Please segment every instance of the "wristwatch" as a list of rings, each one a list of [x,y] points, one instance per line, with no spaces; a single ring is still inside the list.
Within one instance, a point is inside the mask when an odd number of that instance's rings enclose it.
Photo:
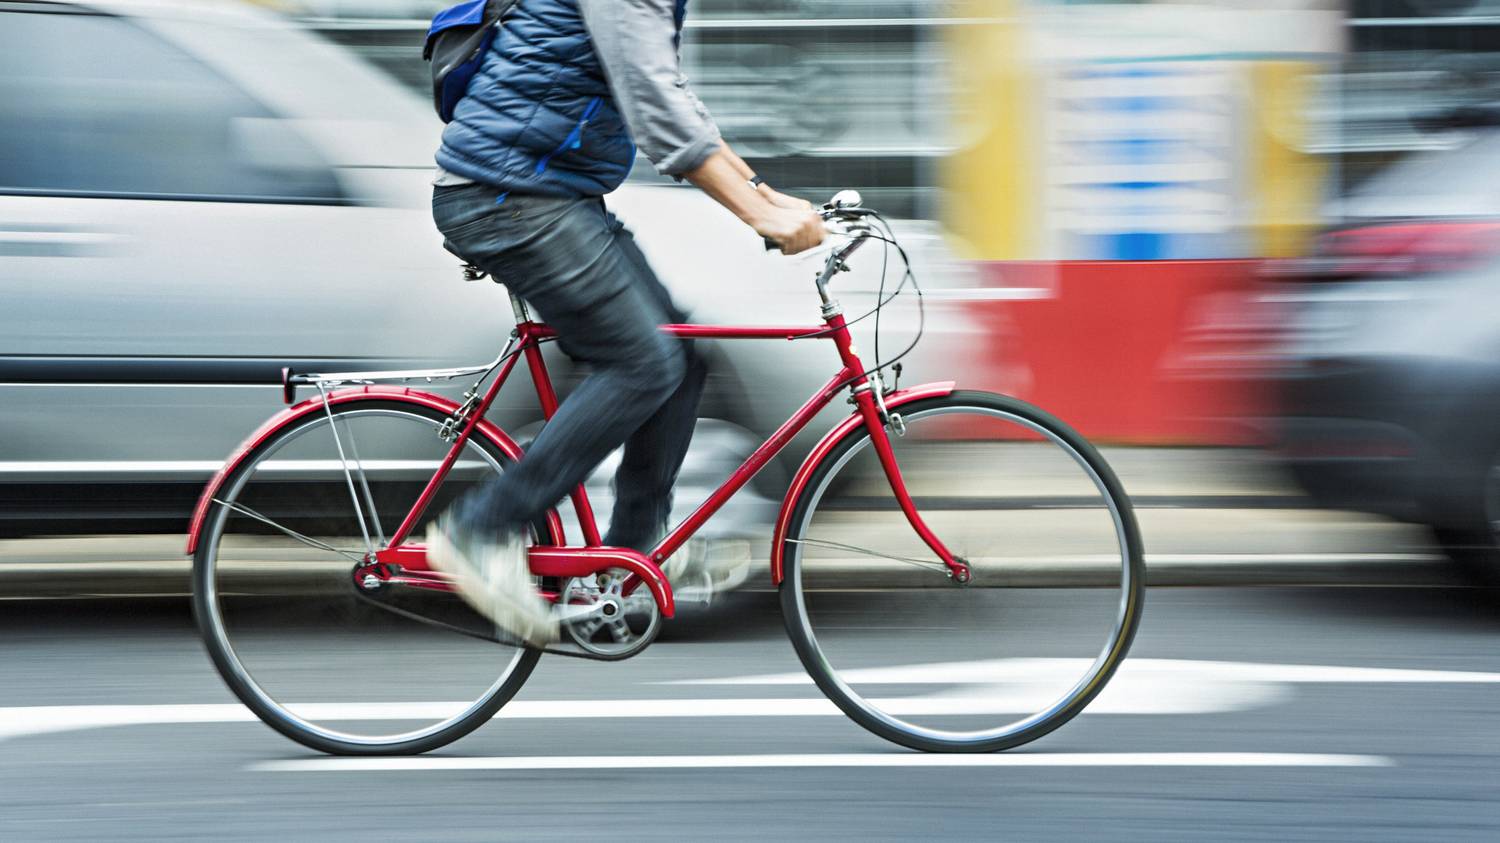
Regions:
[[[753,189],[758,189],[759,186],[766,183],[764,179],[758,175],[753,175],[748,181],[749,186]]]

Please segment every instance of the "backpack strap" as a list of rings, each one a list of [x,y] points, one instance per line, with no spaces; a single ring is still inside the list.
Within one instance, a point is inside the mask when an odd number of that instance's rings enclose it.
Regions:
[[[422,55],[430,64],[435,109],[444,122],[451,122],[453,109],[466,90],[469,82],[494,38],[498,22],[517,4],[518,0],[469,0],[445,9],[434,17],[425,38]]]

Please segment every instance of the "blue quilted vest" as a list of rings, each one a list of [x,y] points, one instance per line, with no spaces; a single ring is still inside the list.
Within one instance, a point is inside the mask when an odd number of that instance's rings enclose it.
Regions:
[[[614,190],[626,177],[635,159],[635,146],[611,96],[603,69],[593,49],[576,0],[523,0],[508,14],[444,132],[436,160],[445,170],[510,192],[556,196],[598,196]],[[675,20],[680,35],[686,0],[678,0]]]

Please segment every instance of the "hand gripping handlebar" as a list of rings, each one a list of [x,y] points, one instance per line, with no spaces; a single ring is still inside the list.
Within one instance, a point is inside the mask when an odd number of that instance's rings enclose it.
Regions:
[[[848,223],[857,223],[862,217],[870,215],[871,211],[863,207],[861,194],[854,190],[842,190],[837,193],[818,212],[824,220],[826,229],[833,234],[861,237],[865,234],[863,227],[856,226],[851,227]],[[763,238],[763,245],[767,251],[776,251],[780,249],[780,244],[769,238]]]

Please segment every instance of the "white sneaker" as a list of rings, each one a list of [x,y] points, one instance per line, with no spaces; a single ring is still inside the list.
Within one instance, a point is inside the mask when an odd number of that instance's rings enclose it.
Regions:
[[[460,596],[474,609],[502,629],[537,647],[559,640],[558,624],[547,601],[537,593],[527,562],[527,546],[519,532],[495,541],[474,537],[454,528],[448,519],[441,517],[429,525],[427,532],[427,560],[433,569],[448,575]]]
[[[747,540],[741,539],[693,537],[663,564],[663,570],[673,587],[674,597],[683,602],[695,602],[704,605],[710,604],[714,595],[732,590],[743,584],[748,578],[751,566],[751,543]]]

